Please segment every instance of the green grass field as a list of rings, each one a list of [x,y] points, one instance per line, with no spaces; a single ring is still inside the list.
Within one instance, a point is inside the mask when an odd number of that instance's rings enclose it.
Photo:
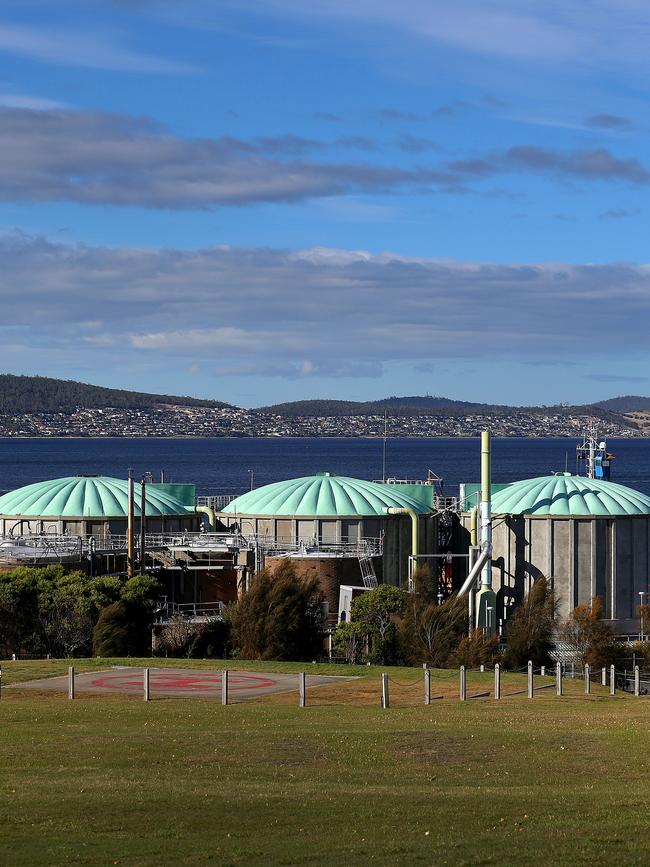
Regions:
[[[378,707],[379,670],[359,669],[362,679],[316,693],[311,707],[297,709],[294,695],[223,707],[215,701],[187,698],[143,702],[137,698],[83,696],[71,703],[62,696],[4,690],[0,706],[0,861],[6,865],[71,864],[406,864],[646,864],[648,845],[650,702],[622,695],[611,698],[599,687],[587,699],[576,682],[560,700],[548,689],[531,700],[512,695],[500,702],[481,698],[462,704],[454,697],[456,679],[448,679],[448,697],[427,707],[420,703],[421,670],[393,670],[395,706],[383,711]],[[65,672],[67,661],[44,663],[3,664],[3,677],[17,680]],[[491,675],[469,677],[470,692],[490,683]],[[238,667],[287,671],[287,666],[256,663]],[[515,691],[524,679],[513,674],[506,682]],[[76,660],[78,670],[96,662]]]

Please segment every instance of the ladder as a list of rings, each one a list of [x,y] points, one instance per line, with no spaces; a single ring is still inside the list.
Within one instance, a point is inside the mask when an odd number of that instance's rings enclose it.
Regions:
[[[373,561],[369,553],[368,546],[362,542],[359,547],[358,552],[358,558],[364,587],[371,589],[376,588],[378,584]]]

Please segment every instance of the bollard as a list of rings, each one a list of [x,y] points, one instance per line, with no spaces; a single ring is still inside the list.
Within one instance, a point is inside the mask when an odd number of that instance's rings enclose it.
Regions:
[[[606,687],[607,683],[607,670],[605,666],[603,666],[601,670],[601,685]]]
[[[383,672],[381,676],[382,682],[382,686],[381,707],[385,709],[389,708],[389,697],[388,674]]]
[[[563,694],[562,671],[562,666],[560,662],[556,662],[556,695],[561,697]]]
[[[533,663],[529,659],[527,667],[527,698],[532,699],[534,694],[533,671]]]
[[[480,673],[484,673],[485,671],[485,666],[486,665],[482,664],[480,666]]]
[[[541,667],[540,674],[542,677],[546,676],[546,666],[542,665]]]
[[[428,706],[431,702],[431,689],[430,670],[426,669],[424,673],[424,704]]]
[[[615,695],[616,686],[615,675],[615,666],[611,664],[610,669],[610,695]]]
[[[229,671],[226,669],[222,671],[222,688],[221,693],[222,701],[222,705],[228,705],[229,699]]]
[[[634,670],[634,693],[635,697],[639,697],[640,693],[640,669],[638,665],[635,665]]]
[[[501,697],[500,669],[500,666],[497,662],[494,667],[494,699],[498,701]]]
[[[150,668],[143,668],[143,697],[144,701],[150,701]]]
[[[460,700],[465,701],[467,696],[466,679],[466,671],[465,666],[460,666]]]
[[[68,671],[68,699],[75,699],[75,671],[74,666],[69,666]]]
[[[306,677],[305,672],[299,672],[299,707],[304,708],[306,705]]]
[[[584,691],[586,695],[590,693],[590,664],[585,664],[584,669]]]

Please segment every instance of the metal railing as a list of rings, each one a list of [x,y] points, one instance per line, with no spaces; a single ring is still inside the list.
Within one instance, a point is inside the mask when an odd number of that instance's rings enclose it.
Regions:
[[[196,506],[206,507],[210,508],[217,512],[222,510],[226,506],[237,498],[241,494],[224,494],[220,495],[196,496]]]
[[[200,621],[215,619],[221,617],[225,606],[223,602],[211,602],[179,603],[164,601],[161,606],[156,612],[155,617],[155,622],[159,624],[164,623],[176,618],[190,619],[195,621],[202,620]]]
[[[291,541],[278,540],[262,536],[248,538],[268,555],[279,554],[293,554],[316,555],[320,553],[345,557],[377,557],[383,555],[383,539],[379,537],[366,537],[337,541],[333,541],[315,537],[309,540]]]

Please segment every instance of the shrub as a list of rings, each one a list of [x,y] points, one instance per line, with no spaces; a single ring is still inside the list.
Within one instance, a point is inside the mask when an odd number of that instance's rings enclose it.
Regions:
[[[558,631],[558,637],[576,651],[582,665],[588,664],[594,667],[601,667],[611,663],[616,655],[613,631],[609,625],[603,622],[602,617],[603,609],[601,597],[594,597],[591,606],[584,604],[578,606],[572,610],[567,621],[562,624]]]
[[[317,576],[298,578],[293,563],[286,558],[272,571],[265,569],[253,577],[249,590],[229,609],[232,626],[234,648],[240,657],[249,659],[284,660],[310,660],[321,655],[323,638],[322,596]]]
[[[370,650],[369,655],[372,661],[382,664],[392,664],[397,660],[397,638],[396,620],[404,611],[408,597],[405,591],[393,586],[383,584],[356,597],[352,604],[351,611],[351,621],[364,625],[366,634],[370,637]]]
[[[365,654],[369,636],[369,631],[367,626],[363,623],[359,621],[354,621],[350,622],[342,622],[337,625],[333,635],[332,645],[335,656],[342,656],[349,664],[357,664],[362,662]]]
[[[506,666],[512,669],[518,669],[527,665],[528,661],[532,660],[535,666],[548,665],[551,661],[549,653],[553,646],[554,619],[556,612],[556,605],[553,593],[545,577],[541,577],[536,580],[527,596],[516,609],[506,625],[507,648],[504,660]]]

